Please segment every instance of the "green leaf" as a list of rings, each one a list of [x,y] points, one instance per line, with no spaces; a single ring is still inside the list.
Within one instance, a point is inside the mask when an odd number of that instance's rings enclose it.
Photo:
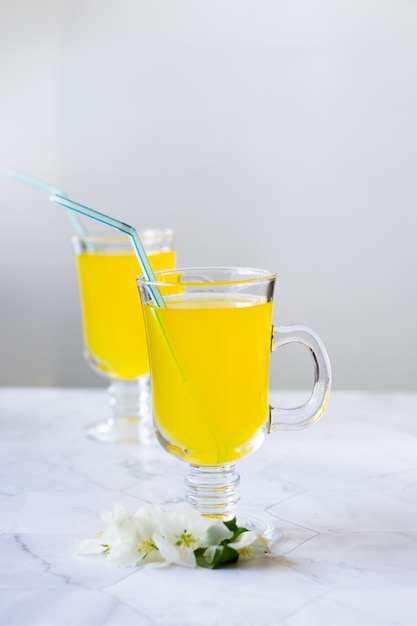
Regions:
[[[205,555],[207,548],[199,548],[194,551],[196,557],[196,561],[199,566],[212,569],[219,567],[219,566],[237,562],[239,555],[237,551],[227,545],[223,545],[217,546],[216,552],[212,561],[208,561]]]
[[[228,540],[231,544],[232,543],[236,541],[240,534],[247,531],[249,529],[242,527],[238,527],[237,524],[236,518],[232,518],[234,519],[224,522],[228,529],[234,533],[232,539]]]

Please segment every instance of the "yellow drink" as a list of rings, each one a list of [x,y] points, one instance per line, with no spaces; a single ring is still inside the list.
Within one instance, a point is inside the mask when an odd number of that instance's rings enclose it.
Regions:
[[[150,355],[155,423],[161,443],[173,454],[192,464],[211,465],[230,463],[248,454],[260,444],[269,426],[268,383],[272,325],[272,303],[260,296],[230,294],[179,295],[165,297],[166,308],[156,308],[148,303],[144,308]]]
[[[135,279],[142,271],[133,250],[128,249],[124,251],[115,247],[91,252],[85,251],[78,254],[77,259],[83,319],[85,345],[89,353],[88,358],[98,370],[115,379],[130,380],[149,373],[149,365],[143,316]],[[161,252],[147,252],[153,270],[175,267],[175,254],[172,250]]]

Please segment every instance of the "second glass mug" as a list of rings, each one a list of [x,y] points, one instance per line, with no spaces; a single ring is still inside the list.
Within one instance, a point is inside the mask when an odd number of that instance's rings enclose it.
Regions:
[[[227,520],[234,518],[239,495],[238,488],[239,476],[235,469],[235,462],[259,448],[267,434],[280,429],[295,430],[309,426],[320,418],[327,405],[331,382],[330,362],[322,340],[310,329],[301,325],[272,327],[272,308],[276,275],[268,271],[248,268],[188,268],[157,272],[154,284],[141,275],[137,280],[143,308],[149,351],[152,384],[154,429],[158,440],[166,451],[191,465],[186,480],[186,501],[204,515]],[[270,407],[268,400],[270,352],[290,342],[298,342],[307,347],[313,357],[314,383],[309,400],[300,407],[285,409]],[[260,518],[239,518],[243,524],[273,539],[277,529]],[[153,296],[156,287],[164,298],[165,306],[156,306]]]
[[[110,379],[109,392],[110,414],[108,418],[86,428],[86,434],[93,439],[105,442],[134,443],[147,443],[152,435],[149,364],[144,323],[135,281],[141,269],[128,236],[112,236],[92,235],[86,237],[76,236],[72,239],[77,265],[82,315],[85,358],[96,372]],[[153,270],[173,268],[175,264],[174,233],[171,229],[150,229],[138,232]]]

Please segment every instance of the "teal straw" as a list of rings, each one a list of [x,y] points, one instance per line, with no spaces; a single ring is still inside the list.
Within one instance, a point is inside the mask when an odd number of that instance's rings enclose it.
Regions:
[[[51,195],[50,200],[54,203],[72,211],[80,213],[92,219],[96,220],[120,231],[128,235],[131,240],[143,272],[149,282],[156,282],[155,276],[153,272],[142,243],[135,228],[125,223],[103,213],[99,212],[72,200],[65,196],[57,193]],[[166,307],[165,303],[158,289],[153,285],[148,285],[155,303],[159,307]]]
[[[42,191],[47,192],[49,196],[58,195],[63,197],[67,197],[67,194],[63,191],[55,187],[23,174],[17,171],[8,169],[5,173],[8,176],[19,182],[26,184]],[[84,226],[74,211],[68,210],[66,212],[77,235],[81,237],[87,237],[88,234]]]
[[[52,203],[82,214],[92,219],[96,220],[129,235],[143,272],[150,284],[148,286],[155,304],[159,308],[167,307],[164,300],[156,285],[151,284],[156,282],[155,276],[151,267],[142,243],[135,228],[123,222],[88,207],[59,194],[55,194],[50,197]],[[199,400],[193,388],[179,364],[168,337],[159,319],[158,320],[160,329],[167,343],[168,348],[189,391],[190,395],[204,419],[210,432],[210,426],[204,412],[201,407]],[[220,449],[219,444],[212,433],[213,440],[220,455]]]

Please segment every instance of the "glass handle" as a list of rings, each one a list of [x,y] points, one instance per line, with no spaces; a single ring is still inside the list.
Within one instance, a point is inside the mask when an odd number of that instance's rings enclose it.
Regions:
[[[280,430],[298,430],[309,426],[320,418],[326,407],[329,396],[331,384],[331,370],[329,358],[325,347],[319,336],[308,327],[301,325],[290,325],[273,328],[273,338],[272,351],[274,352],[284,345],[295,342],[304,345],[309,351],[313,359],[314,371],[314,383],[310,397],[303,405],[292,408],[284,408],[271,407],[271,431]]]

